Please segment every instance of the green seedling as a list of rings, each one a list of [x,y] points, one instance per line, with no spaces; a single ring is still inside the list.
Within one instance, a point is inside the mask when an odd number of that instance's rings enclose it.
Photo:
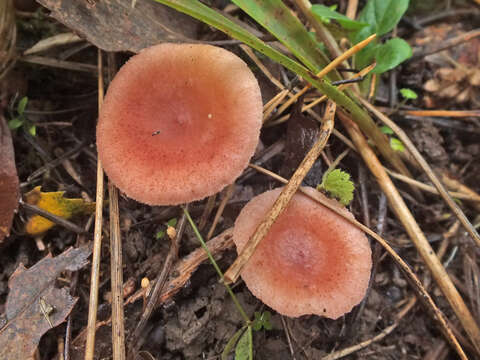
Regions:
[[[165,224],[166,228],[171,227],[175,227],[177,223],[177,218],[173,218],[169,220]],[[158,239],[159,240],[164,238],[166,234],[166,229],[164,229],[159,231],[158,231],[155,236],[157,240]]]
[[[418,98],[418,96],[416,92],[411,89],[407,88],[403,88],[399,90],[401,95],[405,100],[414,100]]]
[[[272,330],[272,326],[270,322],[271,317],[271,313],[269,311],[265,311],[261,313],[260,312],[256,312],[254,313],[255,319],[254,318],[253,323],[252,327],[254,331],[260,331],[262,328],[266,330]]]
[[[322,183],[317,186],[317,190],[323,190],[328,192],[332,196],[338,199],[345,206],[349,204],[353,199],[354,185],[350,178],[350,174],[339,169],[333,169],[335,170],[328,171],[324,174],[322,179]]]
[[[405,149],[404,145],[398,138],[391,136],[389,136],[389,141],[390,145],[393,150],[403,152]],[[392,129],[387,126],[382,126],[380,129],[384,134],[389,135],[394,135],[394,133]]]
[[[29,133],[33,136],[37,135],[36,134],[36,126],[27,119],[25,115],[25,111],[28,103],[28,97],[24,96],[26,97],[21,98],[17,105],[16,112],[15,116],[10,120],[8,122],[8,126],[11,130],[15,130],[23,127]]]

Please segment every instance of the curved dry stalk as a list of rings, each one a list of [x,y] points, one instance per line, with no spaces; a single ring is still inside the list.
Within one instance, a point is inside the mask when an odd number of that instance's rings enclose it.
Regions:
[[[284,188],[268,213],[256,229],[253,235],[249,240],[240,254],[224,275],[224,281],[228,283],[236,282],[243,268],[253,254],[257,246],[260,242],[267,234],[269,230],[277,218],[285,209],[306,175],[322,151],[328,140],[333,128],[336,105],[333,101],[329,100],[325,109],[324,120],[316,142],[307,154],[293,175],[288,183]]]
[[[338,112],[339,116],[369,169],[375,177],[381,188],[387,197],[389,204],[396,215],[403,225],[410,238],[416,247],[419,253],[432,273],[433,277],[459,319],[463,327],[469,336],[473,344],[477,347],[477,350],[480,354],[480,331],[473,317],[462,298],[439,259],[434,252],[430,244],[419,226],[393,183],[380,162],[355,123],[344,113]]]
[[[321,197],[305,191],[299,187],[299,191],[326,207],[357,227],[376,240],[394,260],[403,272],[424,305],[431,311],[432,315],[437,322],[445,337],[454,348],[462,360],[467,358],[461,346],[453,333],[440,309],[436,305],[431,297],[415,274],[408,265],[382,237],[355,219],[349,217],[326,201]],[[258,171],[268,175],[285,184],[287,183],[287,180],[276,174],[257,165],[248,165]]]
[[[451,197],[441,182],[423,157],[416,148],[404,131],[385,115],[365,100],[359,97],[360,100],[365,107],[373,113],[376,117],[393,130],[400,140],[402,141],[437,189],[446,203],[478,246],[480,247],[480,236],[460,208]],[[478,347],[480,353],[480,331],[479,329]]]
[[[88,317],[87,333],[86,337],[85,360],[93,360],[94,356],[96,325],[98,302],[98,296],[101,254],[102,229],[104,194],[104,177],[102,165],[100,159],[97,159],[97,173],[96,196],[95,222],[94,231],[92,263]],[[99,112],[103,102],[104,90],[103,76],[98,76],[98,106]],[[98,74],[103,74],[102,52],[98,48]]]
[[[13,0],[4,0],[0,2],[0,79],[2,79],[13,66],[15,63],[17,30],[16,25],[15,10]]]
[[[222,214],[228,202],[232,196],[234,192],[235,188],[235,183],[228,185],[225,194],[218,208],[216,213],[212,224],[208,232],[206,239],[206,241],[210,240],[214,232]]]

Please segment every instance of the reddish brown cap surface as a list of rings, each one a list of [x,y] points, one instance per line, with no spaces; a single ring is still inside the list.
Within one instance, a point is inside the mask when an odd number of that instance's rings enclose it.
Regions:
[[[339,216],[303,194],[297,193],[292,199],[284,213],[276,221],[267,236],[263,239],[241,274],[248,288],[256,297],[281,314],[292,317],[310,314],[315,314],[335,319],[350,311],[364,296],[368,285],[371,269],[371,251],[367,238],[361,231]],[[281,187],[267,192],[254,198],[244,207],[235,223],[233,238],[239,253],[247,242],[280,193]],[[326,199],[326,197],[313,188],[303,188],[308,191]],[[344,208],[334,200],[328,200],[337,207]],[[345,213],[352,217],[351,213],[344,209]]]
[[[208,45],[166,43],[146,49],[129,60],[120,70],[110,85],[100,115],[97,130],[97,146],[100,159],[109,178],[128,196],[141,202],[154,205],[173,205],[201,199],[217,192],[236,179],[247,165],[256,148],[262,121],[262,101],[259,86],[253,74],[242,60],[232,53],[221,48]]]

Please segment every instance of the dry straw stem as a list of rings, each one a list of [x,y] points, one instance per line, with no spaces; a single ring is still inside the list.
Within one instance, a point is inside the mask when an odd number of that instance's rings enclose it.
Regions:
[[[478,233],[474,228],[463,212],[451,197],[443,185],[428,164],[402,129],[395,124],[394,122],[368,102],[359,97],[360,100],[365,107],[369,110],[382,122],[393,130],[398,138],[402,141],[437,189],[447,204],[478,246],[480,247],[480,237]],[[480,351],[480,330],[479,332],[478,345]]]
[[[125,347],[124,320],[123,297],[123,275],[121,234],[119,221],[118,190],[110,180],[108,185],[109,195],[110,235],[111,281],[112,303],[112,340],[113,360],[126,360]]]
[[[307,104],[302,107],[301,111],[303,112],[308,111],[315,106],[326,100],[328,96],[322,95],[322,96]],[[355,79],[364,77],[372,71],[375,67],[377,63],[373,63],[366,67],[353,76],[352,75],[351,79]],[[289,119],[290,115],[287,114],[275,120],[268,123],[267,127],[277,125],[286,121]],[[354,84],[352,83],[348,83],[344,84],[338,85],[338,89],[341,90]],[[277,114],[281,114],[280,110]],[[264,114],[264,122],[266,118]]]
[[[398,191],[355,123],[349,117],[340,111],[339,116],[365,162],[376,179],[387,198],[392,209],[403,225],[406,231],[430,270],[438,285],[460,320],[465,330],[480,354],[480,331],[470,312],[440,261],[434,252],[429,243]]]
[[[435,187],[413,179],[385,168],[388,174],[393,177],[404,182],[415,186],[422,190],[433,194],[440,195],[439,191]],[[462,191],[449,191],[450,196],[454,197],[458,199],[470,201],[478,203],[480,206],[480,195],[476,194],[473,190],[468,191],[463,189]],[[450,186],[444,181],[447,185],[450,189]]]
[[[452,190],[465,194],[469,197],[468,200],[473,200],[477,201],[477,199],[480,200],[480,194],[479,194],[470,188],[458,181],[450,177],[446,172],[442,172],[441,177],[442,182],[445,183],[446,186]],[[474,203],[473,205],[477,211],[480,211],[480,203]]]
[[[355,20],[358,6],[358,0],[349,0],[346,12],[346,16],[351,19],[354,20]]]
[[[302,188],[299,188],[300,191],[314,200],[318,202],[346,220],[356,226],[376,240],[386,251],[393,259],[404,273],[407,278],[420,299],[427,309],[430,310],[433,317],[437,322],[445,337],[454,348],[462,359],[467,359],[467,358],[446,320],[442,312],[438,308],[429,294],[425,289],[418,278],[404,261],[386,241],[380,236],[369,228],[358,221],[347,216],[341,211],[322,199],[321,197],[314,196],[310,193],[304,192]],[[249,166],[257,170],[274,178],[283,183],[287,183],[287,180],[272,172],[256,165],[250,164]]]
[[[376,34],[373,34],[366,39],[355,45],[342,54],[332,61],[316,75],[319,80],[326,75],[338,66],[345,60],[349,58],[359,51],[365,47],[372,41],[376,38]],[[292,97],[288,100],[278,109],[277,114],[278,115],[282,114],[285,110],[295,102],[298,98],[304,94],[313,86],[309,83]]]
[[[122,243],[120,227],[118,200],[118,190],[110,180],[108,184],[109,198],[110,232],[110,254],[112,306],[112,340],[113,360],[126,360],[125,343],[124,319],[123,296],[123,275],[122,252]],[[115,55],[114,53],[108,53],[108,78],[110,82],[113,78],[117,69]]]
[[[254,234],[249,240],[241,253],[224,275],[224,281],[229,284],[237,280],[243,268],[253,254],[257,246],[260,242],[267,234],[273,224],[278,217],[285,209],[306,175],[322,151],[328,140],[333,128],[336,105],[333,101],[329,100],[326,106],[323,123],[320,129],[318,139],[311,149],[307,154],[287,184],[282,191],[270,210],[262,221],[258,226]]]
[[[480,110],[405,110],[400,112],[400,114],[405,115],[409,115],[423,117],[452,117],[457,118],[476,117],[480,117]]]
[[[15,53],[16,37],[17,33],[16,28],[15,9],[13,4],[13,0],[2,0],[0,3],[0,79],[2,79],[13,66],[15,61]]]
[[[86,341],[85,354],[84,360],[93,360],[94,356],[96,325],[98,302],[98,296],[101,254],[102,229],[104,194],[104,177],[102,165],[100,159],[97,159],[97,173],[96,196],[95,222],[94,229],[94,236],[90,288],[90,292]],[[103,102],[104,90],[103,76],[98,76],[98,105],[99,113]],[[98,74],[103,74],[103,66],[101,50],[98,48]]]

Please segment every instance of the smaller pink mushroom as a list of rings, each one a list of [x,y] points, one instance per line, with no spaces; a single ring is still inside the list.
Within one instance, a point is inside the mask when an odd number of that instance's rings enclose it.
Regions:
[[[364,233],[346,220],[305,195],[296,193],[287,208],[274,224],[267,236],[263,239],[241,274],[249,290],[264,303],[281,314],[292,317],[310,314],[314,314],[336,319],[349,311],[362,300],[365,295],[370,276],[372,263],[369,243]],[[281,187],[259,195],[251,200],[242,210],[235,223],[233,238],[239,254],[281,192]],[[336,201],[327,198],[314,188],[302,188],[308,192],[324,198],[353,219],[352,214]]]
[[[253,74],[245,63],[234,54],[221,48],[208,45],[163,43],[146,49],[129,60],[120,70],[110,85],[101,110],[97,131],[97,142],[98,154],[106,173],[116,186],[128,196],[138,201],[153,205],[173,205],[199,200],[215,193],[234,181],[246,167],[256,148],[262,123],[262,100],[259,86]]]

